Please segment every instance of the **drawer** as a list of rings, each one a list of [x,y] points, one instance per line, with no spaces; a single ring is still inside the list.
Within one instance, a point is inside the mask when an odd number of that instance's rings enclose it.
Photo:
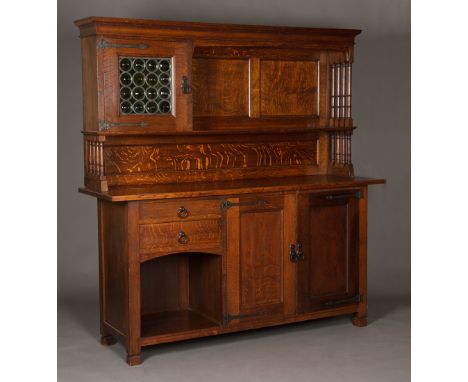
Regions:
[[[216,218],[221,216],[221,201],[218,199],[203,199],[199,200],[189,199],[173,199],[167,200],[145,202],[140,202],[140,222],[160,222],[179,221],[195,219],[212,218]]]
[[[163,223],[157,224],[140,224],[139,231],[140,255],[144,258],[146,254],[157,253],[185,252],[188,251],[202,251],[208,249],[218,250],[221,255],[221,244],[222,240],[221,219],[208,219],[206,220],[199,220]]]

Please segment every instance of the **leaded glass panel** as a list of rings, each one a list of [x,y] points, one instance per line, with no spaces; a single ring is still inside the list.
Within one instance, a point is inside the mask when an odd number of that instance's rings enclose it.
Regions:
[[[170,58],[119,57],[119,64],[120,96],[120,112],[123,114],[170,114],[172,110],[172,101],[171,74],[172,64]]]

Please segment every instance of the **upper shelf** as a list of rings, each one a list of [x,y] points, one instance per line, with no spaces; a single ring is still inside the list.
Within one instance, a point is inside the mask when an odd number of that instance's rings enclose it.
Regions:
[[[303,190],[304,191],[310,190],[333,189],[348,187],[356,187],[374,184],[384,184],[385,180],[381,179],[358,177],[347,177],[327,175],[316,175],[314,176],[308,176],[277,178],[273,178],[238,180],[218,182],[200,182],[172,184],[149,185],[133,187],[123,186],[109,188],[109,191],[104,192],[100,192],[85,188],[80,188],[80,192],[113,202],[124,201],[156,199],[163,199],[181,197],[192,197],[211,196],[232,195],[248,193],[275,192]]]

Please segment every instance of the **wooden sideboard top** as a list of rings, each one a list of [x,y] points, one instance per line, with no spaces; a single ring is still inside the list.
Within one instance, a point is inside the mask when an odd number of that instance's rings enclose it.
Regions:
[[[179,183],[137,186],[126,186],[110,187],[108,192],[100,192],[83,187],[79,189],[80,192],[113,202],[188,197],[232,195],[249,193],[278,192],[287,191],[333,189],[349,187],[356,187],[374,184],[382,184],[386,183],[385,179],[358,177],[348,177],[329,175],[315,175],[313,176],[307,176],[293,177],[237,180],[217,182],[201,182]]]
[[[248,25],[171,21],[143,19],[134,19],[92,16],[75,21],[75,25],[81,29],[81,36],[97,34],[104,32],[127,33],[131,30],[138,30],[140,35],[145,34],[158,34],[162,36],[170,36],[182,38],[190,37],[196,39],[225,39],[256,40],[278,38],[295,42],[299,39],[305,41],[318,41],[353,42],[355,36],[359,34],[361,30],[353,29],[315,28],[278,26]]]

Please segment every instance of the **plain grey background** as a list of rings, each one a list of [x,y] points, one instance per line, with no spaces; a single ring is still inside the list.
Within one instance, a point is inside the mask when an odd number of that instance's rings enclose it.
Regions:
[[[387,178],[387,185],[370,186],[368,247],[369,259],[369,295],[374,296],[408,296],[410,292],[410,0],[201,0],[190,1],[172,0],[116,0],[110,1],[88,0],[59,0],[58,5],[58,252],[58,301],[66,301],[98,298],[98,260],[96,199],[77,192],[83,181],[82,123],[81,54],[77,28],[73,24],[74,20],[90,16],[106,16],[171,20],[315,27],[354,28],[364,30],[357,38],[353,71],[353,118],[358,127],[353,137],[353,161],[356,175]]]

